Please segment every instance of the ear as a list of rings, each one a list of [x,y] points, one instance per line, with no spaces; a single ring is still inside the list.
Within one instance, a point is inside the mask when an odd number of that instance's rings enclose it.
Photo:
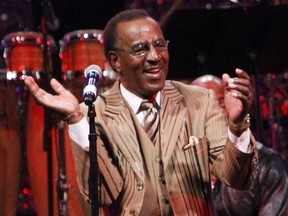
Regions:
[[[121,69],[121,65],[118,53],[114,51],[110,51],[108,55],[110,64],[113,69],[117,72],[120,73]]]

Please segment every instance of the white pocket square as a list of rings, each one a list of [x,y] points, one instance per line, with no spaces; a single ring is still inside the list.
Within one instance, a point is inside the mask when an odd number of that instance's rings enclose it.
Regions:
[[[194,136],[190,136],[192,137],[189,137],[189,143],[183,146],[183,150],[188,150],[186,149],[190,148],[195,145],[199,144],[200,141],[198,140],[200,139]]]

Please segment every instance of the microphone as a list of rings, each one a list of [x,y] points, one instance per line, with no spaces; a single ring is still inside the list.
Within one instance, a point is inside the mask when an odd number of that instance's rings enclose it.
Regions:
[[[47,0],[45,0],[42,2],[43,12],[43,16],[45,17],[47,26],[50,30],[54,31],[58,29],[59,27],[59,21],[56,15],[55,15],[53,7],[51,2]]]
[[[84,74],[86,78],[86,84],[83,91],[83,95],[85,104],[88,105],[92,104],[96,99],[98,92],[98,85],[100,80],[102,76],[102,71],[100,67],[96,65],[90,65],[85,69]]]

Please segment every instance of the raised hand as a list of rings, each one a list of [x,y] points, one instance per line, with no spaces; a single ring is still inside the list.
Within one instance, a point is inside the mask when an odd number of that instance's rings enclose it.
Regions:
[[[238,124],[242,122],[247,114],[251,106],[253,99],[253,94],[249,76],[246,72],[242,70],[237,68],[235,71],[238,77],[231,78],[228,74],[223,74],[222,77],[223,82],[225,90],[225,96],[224,101],[225,105],[225,109],[229,119],[235,124]]]
[[[64,116],[66,116],[72,113],[74,113],[80,110],[79,105],[79,103],[77,99],[71,92],[66,89],[55,79],[51,79],[50,84],[53,89],[56,93],[55,95],[51,94],[39,87],[39,86],[35,81],[33,77],[29,76],[27,76],[24,81],[25,84],[36,101],[39,104]]]

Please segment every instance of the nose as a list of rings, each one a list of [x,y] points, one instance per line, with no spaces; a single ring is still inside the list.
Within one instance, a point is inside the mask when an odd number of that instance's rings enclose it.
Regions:
[[[150,48],[148,52],[146,57],[147,59],[148,60],[153,61],[157,61],[159,60],[161,55],[160,54],[160,53],[156,51],[155,47],[152,45],[150,45]]]

